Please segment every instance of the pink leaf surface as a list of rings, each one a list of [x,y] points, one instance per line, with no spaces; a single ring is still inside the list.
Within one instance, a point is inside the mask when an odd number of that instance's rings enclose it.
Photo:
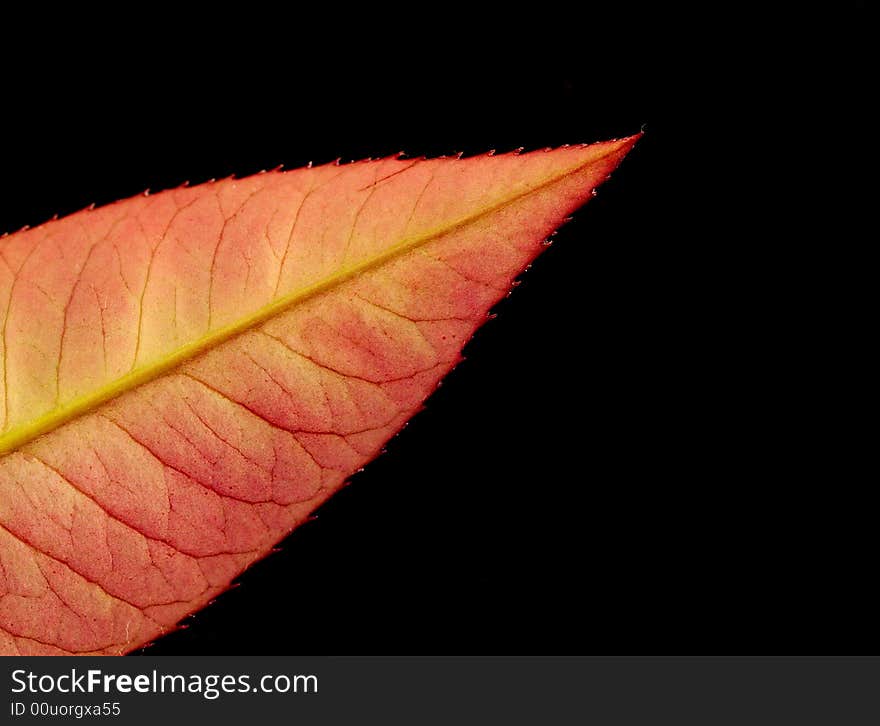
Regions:
[[[141,196],[16,233],[0,240],[0,641],[2,654],[121,654],[157,638],[226,589],[233,578],[302,522],[390,439],[420,408],[445,374],[459,361],[462,347],[568,214],[586,202],[638,139],[630,139],[523,154],[428,160],[389,159],[267,173]]]

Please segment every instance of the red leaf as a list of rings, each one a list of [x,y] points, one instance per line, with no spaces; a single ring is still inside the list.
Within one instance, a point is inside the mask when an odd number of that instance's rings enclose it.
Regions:
[[[260,557],[380,451],[458,361],[462,347],[516,277],[542,249],[542,242],[602,182],[637,140],[631,139],[527,154],[412,161],[398,158],[256,175],[135,198],[13,234],[0,242],[0,355],[3,361],[0,420],[0,654],[121,653],[151,641],[224,590],[234,576]]]

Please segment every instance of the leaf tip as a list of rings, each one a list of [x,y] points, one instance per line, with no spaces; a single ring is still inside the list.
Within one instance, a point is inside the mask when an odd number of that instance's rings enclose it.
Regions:
[[[617,139],[612,140],[608,143],[617,143],[617,148],[616,150],[624,155],[628,153],[645,134],[644,127],[638,132],[635,134]]]

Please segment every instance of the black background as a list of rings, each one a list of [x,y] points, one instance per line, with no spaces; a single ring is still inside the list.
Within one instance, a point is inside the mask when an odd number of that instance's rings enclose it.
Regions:
[[[405,28],[368,36],[356,45],[329,37],[297,56],[298,39],[188,53],[176,60],[133,66],[117,63],[116,48],[108,48],[89,71],[68,72],[63,61],[38,80],[7,70],[7,81],[21,80],[21,91],[7,85],[0,150],[0,230],[15,228],[141,192],[272,168],[407,152],[411,156],[530,149],[647,133],[600,193],[567,225],[465,350],[466,358],[406,429],[348,486],[209,608],[186,620],[188,627],[149,647],[149,654],[291,654],[387,652],[482,653],[636,651],[695,646],[759,647],[768,632],[798,638],[814,619],[805,604],[846,589],[849,571],[827,553],[829,522],[816,518],[819,506],[770,454],[785,436],[775,402],[763,409],[757,403],[772,386],[758,371],[772,331],[758,327],[747,337],[721,290],[733,290],[731,269],[742,269],[725,222],[703,206],[707,188],[723,193],[722,153],[705,144],[708,128],[720,136],[717,86],[724,76],[701,68],[720,28],[710,22],[697,37],[671,32],[679,19],[622,13],[615,17],[520,18],[516,28],[468,25],[434,35]],[[696,172],[695,159],[715,156],[717,177]],[[753,303],[740,287],[740,313],[753,321]]]

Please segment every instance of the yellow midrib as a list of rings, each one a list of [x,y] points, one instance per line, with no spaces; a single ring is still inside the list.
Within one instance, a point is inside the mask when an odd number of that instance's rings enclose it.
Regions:
[[[136,369],[96,390],[73,399],[33,420],[13,428],[0,436],[0,456],[13,451],[42,435],[128,391],[157,378],[186,361],[266,321],[297,303],[333,288],[365,271],[379,266],[392,259],[490,215],[532,194],[539,192],[618,151],[621,146],[615,146],[602,154],[550,177],[538,184],[489,206],[451,224],[410,239],[405,239],[366,261],[344,268],[316,283],[279,298],[253,313],[232,324],[217,329],[197,340],[185,345],[159,360]]]

